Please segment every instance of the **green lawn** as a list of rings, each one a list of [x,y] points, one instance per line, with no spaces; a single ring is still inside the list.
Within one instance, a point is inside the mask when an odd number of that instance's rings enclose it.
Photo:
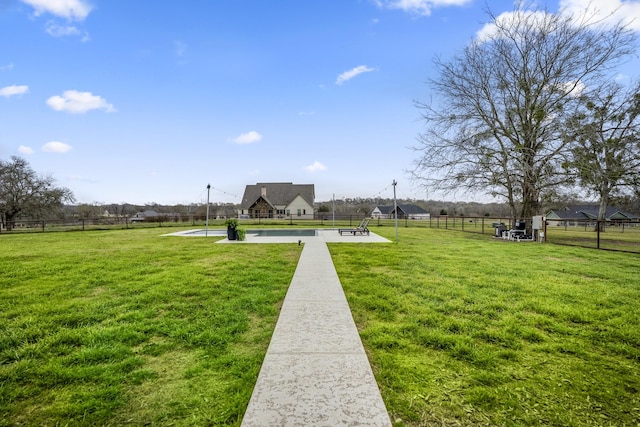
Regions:
[[[296,245],[215,245],[212,238],[160,237],[163,230],[157,229],[0,236],[0,421],[1,426],[26,425],[239,425],[252,391],[277,318],[278,310],[294,272],[301,249]]]
[[[635,254],[614,253],[546,244],[509,242],[478,235],[440,230],[401,229],[398,245],[330,245],[332,255],[387,406],[396,425],[475,425],[637,426],[640,418],[640,258]],[[381,227],[374,231],[394,240],[394,229]]]
[[[391,417],[396,425],[637,426],[640,415],[640,256],[547,244],[509,242],[476,234],[424,228],[400,228],[399,244],[330,244],[330,249]],[[0,235],[0,425],[238,425],[244,413],[276,321],[278,311],[302,249],[297,245],[214,245],[215,238],[160,237],[166,228],[153,229]],[[373,231],[395,240],[394,227],[371,227]]]

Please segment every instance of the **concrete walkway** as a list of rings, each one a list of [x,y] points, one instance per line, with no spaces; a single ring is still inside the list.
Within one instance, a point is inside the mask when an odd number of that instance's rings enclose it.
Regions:
[[[305,244],[287,294],[253,393],[242,423],[244,427],[267,426],[392,426],[373,375],[325,241],[337,241],[334,237],[324,238],[320,236],[302,238]],[[345,236],[338,241],[389,241],[375,236],[351,239]],[[337,230],[327,231],[327,236],[338,235]]]

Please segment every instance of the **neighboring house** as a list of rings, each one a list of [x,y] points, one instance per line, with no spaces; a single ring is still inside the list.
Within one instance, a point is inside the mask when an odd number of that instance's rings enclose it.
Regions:
[[[258,183],[254,185],[247,185],[243,197],[238,214],[241,217],[258,218],[276,218],[295,217],[303,219],[314,219],[314,208],[315,190],[313,184],[273,183]]]
[[[169,220],[174,221],[180,218],[180,215],[175,213],[159,213],[155,211],[151,210],[140,212],[129,218],[129,221],[134,222],[141,222],[146,221],[153,222],[157,222],[161,220],[165,221]]]
[[[561,209],[551,210],[545,215],[548,220],[562,221],[581,220],[596,220],[598,216],[599,206],[597,205],[575,205],[573,206],[567,206]],[[640,216],[625,212],[615,207],[608,206],[605,215],[606,221],[636,221],[640,220]]]
[[[405,204],[397,205],[398,211],[398,219],[429,219],[430,215],[427,211],[417,205]],[[391,219],[395,218],[395,213],[394,206],[377,206],[372,210],[371,217],[374,218]]]

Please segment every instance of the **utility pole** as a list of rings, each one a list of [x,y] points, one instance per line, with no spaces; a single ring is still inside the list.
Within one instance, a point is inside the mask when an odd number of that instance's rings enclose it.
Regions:
[[[398,242],[398,213],[396,195],[396,187],[397,183],[395,179],[394,179],[392,183],[394,192],[394,204],[395,222],[396,242],[397,244]]]
[[[207,186],[207,197],[206,216],[205,235],[205,237],[208,237],[208,233],[209,213],[209,201],[210,189],[211,187],[209,183]]]
[[[332,198],[332,227],[335,228],[335,193],[333,193]]]

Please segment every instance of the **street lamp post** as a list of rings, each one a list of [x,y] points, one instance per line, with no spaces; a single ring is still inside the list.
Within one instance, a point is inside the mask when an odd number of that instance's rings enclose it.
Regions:
[[[394,179],[392,183],[394,191],[394,203],[395,221],[395,225],[396,243],[398,243],[398,213],[396,197],[396,187],[397,183],[395,179]]]
[[[208,237],[208,233],[209,213],[209,203],[210,187],[211,187],[209,183],[207,186],[207,197],[206,216],[205,235],[205,237]]]
[[[332,227],[335,228],[335,193],[333,193],[332,200]]]

